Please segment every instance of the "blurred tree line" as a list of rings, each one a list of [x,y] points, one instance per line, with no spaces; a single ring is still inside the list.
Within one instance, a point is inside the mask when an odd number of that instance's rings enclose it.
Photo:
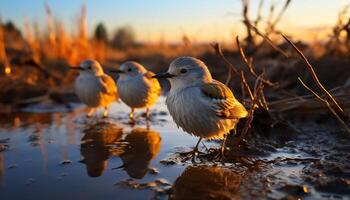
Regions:
[[[130,26],[124,26],[120,27],[116,30],[111,38],[109,38],[108,33],[106,26],[102,23],[100,23],[96,26],[94,34],[94,39],[97,41],[107,43],[114,48],[123,50],[129,47],[132,47],[136,45],[135,36],[133,28]]]

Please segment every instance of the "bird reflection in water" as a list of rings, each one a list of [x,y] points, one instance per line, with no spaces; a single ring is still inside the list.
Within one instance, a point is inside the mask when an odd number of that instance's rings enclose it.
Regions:
[[[107,166],[108,158],[112,156],[118,156],[122,150],[117,148],[113,146],[122,136],[122,129],[114,124],[105,122],[103,123],[98,123],[90,126],[84,130],[85,134],[82,140],[80,148],[81,154],[83,158],[81,162],[86,165],[87,173],[90,177],[97,177],[101,176],[104,170]]]
[[[124,150],[124,154],[119,155],[123,162],[122,166],[117,168],[123,168],[127,173],[130,177],[138,179],[142,178],[146,175],[149,170],[149,165],[151,160],[158,154],[160,149],[161,139],[160,135],[157,131],[141,128],[134,128],[130,134],[126,136],[125,140],[128,144]]]
[[[235,199],[241,182],[241,176],[237,173],[229,169],[219,167],[207,166],[188,166],[185,170],[177,179],[174,184],[173,189],[173,193],[170,197],[170,199]]]

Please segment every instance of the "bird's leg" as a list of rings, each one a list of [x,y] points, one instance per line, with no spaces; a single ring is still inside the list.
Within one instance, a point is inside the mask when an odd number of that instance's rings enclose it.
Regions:
[[[103,117],[106,118],[108,117],[108,107],[106,107],[108,106],[104,107]]]
[[[129,115],[130,120],[133,124],[134,120],[134,110],[136,109],[132,108],[131,107],[131,111]]]
[[[221,147],[221,157],[224,158],[225,154],[224,156],[226,145],[226,143],[227,135],[225,135],[222,142]]]
[[[150,120],[150,109],[148,108],[146,108],[146,120]]]
[[[193,158],[198,151],[198,147],[202,139],[202,137],[200,137],[195,147],[192,152]]]
[[[91,118],[94,112],[95,112],[95,108],[90,108],[90,109],[87,114],[87,117],[90,118]]]
[[[202,137],[200,137],[195,147],[192,152],[192,162],[195,162],[196,153],[198,153],[198,147],[202,139]]]

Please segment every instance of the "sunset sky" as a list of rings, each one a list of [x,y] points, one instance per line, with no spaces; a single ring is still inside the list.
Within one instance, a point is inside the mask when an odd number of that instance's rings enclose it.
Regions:
[[[126,25],[131,25],[135,30],[137,39],[141,41],[158,41],[160,37],[166,41],[173,42],[180,41],[182,33],[186,33],[190,38],[195,38],[197,42],[218,41],[227,41],[232,40],[232,35],[241,35],[245,33],[241,22],[241,0],[146,0],[142,1],[138,0],[119,1],[113,0],[47,0],[53,12],[54,17],[64,22],[65,26],[70,30],[74,30],[81,5],[85,3],[87,7],[88,32],[92,33],[95,26],[98,22],[104,22],[110,34],[119,26]],[[322,37],[327,29],[334,25],[337,19],[337,14],[345,5],[350,3],[348,0],[292,0],[291,5],[287,11],[278,27],[287,33],[291,33],[302,39],[311,40],[317,37]],[[11,20],[15,22],[17,26],[23,28],[23,19],[26,17],[32,22],[36,21],[45,28],[45,16],[44,1],[40,0],[0,0],[0,14],[4,21]],[[266,14],[269,8],[270,2],[274,2],[281,7],[285,1],[279,0],[266,0],[264,9]],[[251,14],[255,16],[259,0],[251,0],[252,5]]]

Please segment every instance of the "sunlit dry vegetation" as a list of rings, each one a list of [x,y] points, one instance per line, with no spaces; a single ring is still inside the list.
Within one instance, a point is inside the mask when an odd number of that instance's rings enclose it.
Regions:
[[[169,43],[160,37],[158,42],[138,41],[132,26],[108,27],[115,28],[114,32],[109,32],[103,22],[97,24],[92,35],[88,33],[87,6],[83,4],[72,22],[72,30],[68,30],[63,21],[56,17],[54,11],[47,2],[43,5],[46,16],[44,28],[36,22],[24,17],[23,24],[16,24],[0,21],[0,115],[9,116],[33,106],[64,107],[66,111],[73,111],[79,101],[73,91],[73,83],[77,74],[69,68],[88,58],[95,59],[101,63],[106,73],[112,75],[109,70],[118,68],[120,64],[128,60],[137,61],[155,73],[167,70],[170,62],[180,56],[193,56],[205,61],[213,77],[228,86],[248,111],[248,115],[228,137],[223,156],[218,156],[218,149],[208,145],[201,149],[197,161],[208,166],[188,167],[169,190],[169,182],[158,181],[147,183],[140,183],[131,178],[115,184],[141,190],[154,187],[173,198],[192,193],[181,187],[193,179],[210,183],[219,188],[216,195],[230,195],[236,197],[238,190],[243,190],[249,194],[247,199],[257,197],[244,190],[256,187],[249,179],[263,180],[264,184],[270,184],[268,180],[260,177],[269,175],[274,180],[281,181],[280,176],[261,169],[286,164],[306,167],[302,169],[305,177],[297,176],[303,181],[291,184],[287,179],[287,197],[291,193],[293,197],[300,197],[310,193],[307,184],[323,192],[329,190],[339,195],[348,194],[350,186],[348,177],[350,157],[343,153],[349,150],[348,139],[350,132],[349,124],[350,100],[350,4],[339,10],[337,20],[327,37],[311,42],[304,42],[297,36],[279,28],[287,11],[293,4],[294,0],[272,1],[259,0],[258,7],[254,9],[250,0],[241,0],[240,24],[244,29],[244,34],[232,33],[232,40],[226,43],[211,42],[205,43],[196,42],[196,38],[183,32],[178,43]],[[123,130],[110,125],[110,130],[96,131],[97,124],[86,130],[80,148],[89,176],[100,177],[107,168],[108,158],[119,155],[124,165],[110,167],[114,170],[124,169],[129,176],[136,179],[141,179],[149,173],[155,175],[158,171],[150,167],[151,160],[161,152],[161,134],[155,131],[135,129],[123,138]],[[188,164],[189,158],[187,152],[177,152],[172,156],[164,158],[159,162],[167,166],[175,164]],[[210,179],[202,181],[201,173],[217,176],[220,184]],[[222,162],[229,163],[238,168],[232,170],[220,169]],[[161,84],[165,96],[169,88],[168,81],[161,80]],[[285,157],[279,156],[286,152],[298,153],[298,157]],[[121,144],[123,148],[129,143],[134,147],[125,151],[114,147]],[[20,122],[19,117],[9,118],[17,129]],[[267,188],[280,191],[282,187],[271,184]],[[274,153],[279,154],[269,160],[260,155],[270,155]],[[96,146],[102,150],[96,157]],[[227,180],[236,183],[227,187]],[[251,184],[241,188],[236,184],[247,184]],[[25,123],[29,124],[34,122],[25,118]],[[155,117],[167,114],[155,113]]]
[[[48,98],[60,102],[72,101],[71,95],[55,95],[63,92],[62,88],[71,88],[71,83],[74,77],[67,67],[78,65],[80,61],[86,58],[94,58],[108,67],[112,67],[125,60],[136,60],[142,62],[154,71],[160,71],[164,69],[171,59],[181,55],[190,55],[203,58],[208,63],[213,75],[235,89],[241,91],[240,95],[244,103],[248,98],[251,103],[255,101],[254,97],[255,91],[251,88],[259,80],[267,91],[258,91],[258,98],[257,102],[263,110],[268,110],[270,102],[273,109],[287,106],[289,97],[295,109],[295,104],[306,105],[307,101],[303,97],[299,97],[300,102],[294,101],[297,96],[308,93],[300,89],[301,85],[297,82],[297,77],[304,77],[307,85],[308,80],[316,80],[312,73],[309,79],[307,74],[303,73],[302,65],[292,47],[284,41],[278,26],[284,14],[293,1],[287,0],[277,5],[263,0],[259,1],[257,10],[252,10],[249,0],[242,0],[242,24],[247,32],[240,43],[238,35],[232,49],[227,44],[215,44],[213,51],[208,44],[198,44],[183,33],[181,44],[168,44],[160,39],[158,43],[140,43],[136,41],[132,27],[128,26],[120,27],[113,36],[109,37],[106,28],[102,23],[98,24],[92,37],[87,33],[86,5],[82,5],[78,14],[74,21],[74,29],[69,34],[61,20],[57,18],[47,2],[44,4],[46,15],[46,24],[44,29],[40,28],[37,22],[24,18],[23,29],[22,33],[10,22],[0,27],[0,57],[2,65],[2,74],[8,77],[1,80],[5,87],[2,104],[11,106],[38,102]],[[309,44],[299,42],[295,43],[311,61],[321,62],[322,66],[337,60],[337,56],[345,57],[350,50],[349,35],[349,6],[339,11],[337,24],[334,25],[332,34],[321,43]],[[336,106],[334,111],[344,119],[345,114],[340,114],[340,109]],[[268,7],[268,13],[262,13],[263,7]],[[330,89],[342,83],[328,85]],[[43,86],[42,81],[47,83],[50,88]],[[21,83],[9,85],[8,81]],[[277,79],[284,76],[288,79],[282,80]],[[229,66],[227,74],[224,66]],[[249,107],[254,107],[253,104],[245,104]],[[280,98],[288,98],[282,102]],[[325,79],[326,84],[331,82]],[[220,56],[215,58],[215,53]],[[323,74],[321,69],[321,81]],[[331,105],[338,105],[333,102]],[[281,105],[286,102],[286,106]]]

